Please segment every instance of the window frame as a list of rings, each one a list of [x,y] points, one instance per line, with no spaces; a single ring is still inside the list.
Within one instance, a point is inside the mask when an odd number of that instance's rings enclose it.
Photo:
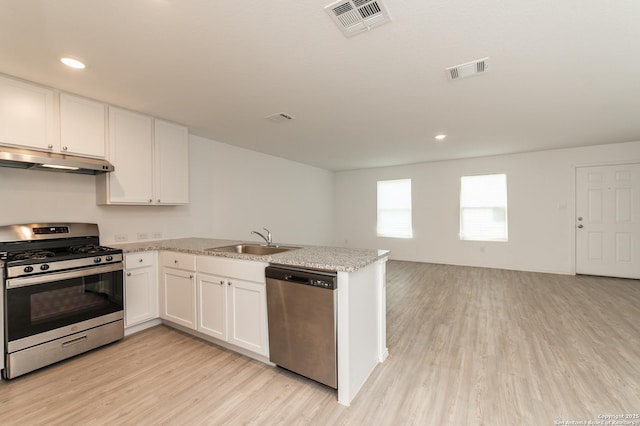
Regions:
[[[508,179],[506,173],[492,173],[490,174],[466,175],[460,177],[459,218],[460,222],[459,227],[459,240],[464,241],[497,242],[509,242],[508,221]],[[491,202],[487,202],[486,204],[474,205],[467,200],[463,199],[465,195],[464,191],[465,185],[465,179],[497,177],[498,176],[503,177],[502,188],[503,193],[493,194],[495,200],[503,200],[503,203]],[[499,214],[504,217],[504,221],[493,221],[497,225],[501,225],[502,231],[499,233],[491,235],[487,234],[483,235],[481,231],[469,231],[469,222],[465,220],[465,213],[474,209],[486,215],[494,215]],[[491,226],[490,221],[484,225]]]
[[[377,237],[389,238],[412,239],[414,235],[413,228],[413,198],[412,189],[413,191],[412,181],[409,177],[405,179],[397,179],[379,180],[377,181],[376,204],[376,212],[377,216],[376,221],[376,233]],[[381,186],[400,183],[403,182],[408,183],[408,188],[404,188],[404,190],[408,190],[408,206],[392,207],[394,208],[385,207],[381,207]],[[381,223],[381,217],[385,217],[385,213],[393,213],[400,214],[404,213],[405,219],[408,211],[408,228],[406,225],[398,228],[405,232],[387,232],[389,228],[383,228],[384,223]]]

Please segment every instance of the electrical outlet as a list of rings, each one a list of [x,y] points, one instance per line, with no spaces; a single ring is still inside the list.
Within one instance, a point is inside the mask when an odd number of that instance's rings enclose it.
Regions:
[[[124,242],[128,241],[128,238],[126,234],[115,234],[115,236],[114,237],[116,242]]]
[[[150,235],[152,235],[152,239],[157,240],[162,239],[163,237],[163,233],[159,231],[155,231]]]
[[[149,239],[149,234],[145,232],[139,232],[141,233],[137,233],[137,239],[140,240],[145,240]]]

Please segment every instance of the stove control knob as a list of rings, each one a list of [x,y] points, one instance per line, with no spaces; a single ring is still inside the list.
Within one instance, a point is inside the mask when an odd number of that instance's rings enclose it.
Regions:
[[[102,262],[102,258],[101,257],[97,257],[95,258],[94,259],[94,263],[98,263]]]
[[[107,256],[106,257],[106,261],[111,261],[113,260],[113,256],[109,255]]]
[[[27,273],[33,272],[33,267],[31,266],[27,266],[24,268],[24,272]]]
[[[50,266],[47,264],[43,264],[41,265],[40,266],[40,270],[44,271],[48,270]]]

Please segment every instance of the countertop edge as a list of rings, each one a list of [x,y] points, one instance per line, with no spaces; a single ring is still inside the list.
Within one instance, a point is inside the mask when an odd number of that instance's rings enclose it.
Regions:
[[[111,247],[122,249],[125,254],[147,251],[170,251],[243,260],[263,262],[277,265],[299,267],[340,272],[354,272],[389,256],[390,250],[358,249],[339,247],[317,246],[306,246],[295,244],[285,244],[301,247],[297,249],[272,255],[256,255],[222,252],[207,250],[207,248],[218,247],[243,243],[248,243],[244,241],[201,238],[195,237],[130,243],[112,244]]]

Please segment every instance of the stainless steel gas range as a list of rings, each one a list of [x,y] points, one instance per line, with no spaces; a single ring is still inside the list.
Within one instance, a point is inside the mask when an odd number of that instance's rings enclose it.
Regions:
[[[2,295],[4,299],[4,378],[11,379],[39,368],[121,339],[124,335],[123,286],[123,256],[121,250],[100,246],[98,225],[86,223],[41,223],[0,226],[0,276],[2,280]]]

